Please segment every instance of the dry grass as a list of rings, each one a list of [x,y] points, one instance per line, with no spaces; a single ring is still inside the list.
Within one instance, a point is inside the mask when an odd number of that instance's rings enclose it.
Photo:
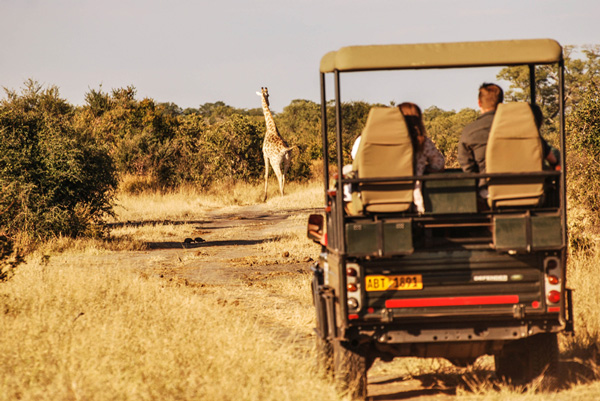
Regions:
[[[237,206],[246,206],[261,203],[265,188],[261,185],[251,185],[241,182],[217,184],[207,191],[203,191],[199,188],[189,186],[165,193],[155,192],[142,192],[138,194],[130,194],[122,193],[118,196],[115,211],[118,217],[117,221],[122,222],[131,221],[135,222],[146,221],[190,221],[202,219],[209,212],[218,209],[222,211],[235,210]],[[306,208],[323,206],[323,200],[322,187],[311,183],[302,183],[292,182],[286,184],[284,197],[280,197],[276,181],[270,180],[269,195],[266,205],[275,210],[284,210],[291,207],[297,208],[298,206]]]
[[[311,345],[300,334],[290,330],[283,341],[270,328],[273,324],[282,327],[300,317],[304,325],[310,324],[307,308],[294,303],[279,306],[287,313],[275,313],[268,321],[259,308],[267,306],[273,310],[272,303],[263,301],[253,305],[222,301],[236,299],[236,291],[206,289],[168,285],[162,280],[143,277],[120,266],[93,268],[50,260],[50,263],[32,262],[21,268],[14,280],[2,286],[0,295],[4,310],[1,319],[4,335],[0,345],[0,400],[22,399],[51,400],[82,399],[137,399],[294,400],[335,399],[334,391],[328,383],[315,381],[312,375]]]
[[[240,269],[245,273],[225,285],[194,283],[178,276],[177,269],[161,252],[148,252],[146,243],[175,243],[199,233],[200,222],[210,220],[215,212],[236,214],[242,205],[251,208],[262,195],[262,186],[234,185],[226,191],[200,192],[189,188],[166,194],[144,193],[120,196],[116,223],[108,240],[85,240],[55,239],[29,258],[12,280],[0,286],[0,400],[139,400],[150,399],[173,400],[339,400],[331,383],[315,373],[313,341],[314,314],[310,293],[310,276],[305,269],[280,269],[276,266],[315,259],[319,249],[305,238],[304,226],[309,209],[322,206],[321,184],[290,184],[283,199],[273,192],[266,205],[271,213],[286,216],[291,209],[306,209],[306,214],[293,214],[267,236],[270,240],[246,246],[247,254],[224,261],[231,270]],[[570,256],[569,286],[575,289],[576,337],[560,337],[565,389],[552,393],[540,393],[534,388],[515,388],[498,382],[493,375],[493,358],[481,357],[473,368],[456,368],[443,359],[400,358],[390,363],[376,362],[369,376],[398,381],[414,380],[425,389],[455,392],[461,400],[588,400],[600,397],[600,371],[597,351],[600,323],[597,271],[600,256],[590,253]],[[208,263],[216,257],[212,247],[200,248],[178,253],[178,264],[182,269],[190,263]],[[201,233],[207,241],[224,241],[243,237],[247,226]],[[158,272],[134,261],[153,259],[163,268]]]
[[[225,202],[217,195],[184,190],[162,196],[144,193],[122,197],[117,223],[132,221],[146,224],[119,225],[111,231],[111,240],[73,240],[60,238],[48,243],[19,268],[13,280],[0,286],[0,326],[5,334],[0,341],[0,400],[134,399],[288,400],[338,399],[331,383],[315,378],[312,334],[313,316],[309,291],[309,276],[304,272],[271,273],[248,278],[245,284],[234,282],[229,286],[181,285],[182,281],[169,281],[129,265],[111,255],[142,251],[146,242],[180,240],[194,230],[194,224],[171,224],[165,220],[178,221],[199,220],[222,204],[235,211],[236,199]],[[316,247],[302,236],[280,232],[271,241],[256,245],[256,252],[279,254],[282,264],[286,259],[283,249],[294,254],[313,254]],[[316,191],[308,185],[289,185],[291,205],[302,199],[304,207],[313,207]],[[279,199],[269,200],[272,209],[281,211],[290,206]],[[256,189],[239,187],[236,194],[260,193]],[[291,218],[292,226],[303,224],[305,219]]]

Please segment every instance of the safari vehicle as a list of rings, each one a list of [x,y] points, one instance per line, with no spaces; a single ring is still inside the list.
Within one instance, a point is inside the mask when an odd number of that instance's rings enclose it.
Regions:
[[[340,76],[349,72],[424,69],[466,68],[529,65],[531,103],[535,103],[536,65],[555,65],[558,71],[561,169],[544,170],[539,135],[528,103],[502,103],[496,113],[487,148],[487,173],[464,173],[457,169],[421,176],[413,175],[412,150],[402,115],[396,107],[372,108],[362,134],[361,144],[350,175],[330,177],[328,156],[324,152],[325,214],[309,216],[308,237],[323,245],[320,260],[315,264],[312,288],[317,319],[316,336],[321,361],[341,388],[358,398],[366,397],[366,372],[377,358],[387,361],[404,356],[445,358],[462,367],[472,363],[483,354],[494,355],[497,374],[513,383],[527,383],[539,376],[551,379],[558,371],[557,333],[573,331],[571,292],[567,289],[564,100],[564,69],[561,45],[551,39],[400,45],[350,46],[326,54],[320,62],[323,148],[328,150],[326,76],[332,73],[334,82],[337,166],[343,166]],[[422,181],[425,213],[417,213],[412,205],[414,181]],[[487,201],[478,200],[477,181],[485,178],[490,189]],[[353,187],[353,202],[346,203],[342,194],[346,185]]]

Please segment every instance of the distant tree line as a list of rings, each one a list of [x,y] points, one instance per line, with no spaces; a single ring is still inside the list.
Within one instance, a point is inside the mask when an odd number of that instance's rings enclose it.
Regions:
[[[138,99],[133,86],[105,91],[101,87],[87,91],[84,106],[74,106],[61,98],[57,86],[44,88],[34,80],[27,80],[20,91],[6,90],[6,97],[0,104],[0,235],[24,233],[37,239],[55,235],[79,236],[94,234],[96,225],[111,209],[113,196],[119,183],[128,182],[125,191],[166,190],[187,184],[203,187],[233,180],[258,181],[264,175],[264,163],[261,150],[265,127],[262,108],[238,109],[220,101],[184,109],[172,103],[158,103],[148,98]],[[597,214],[600,206],[600,179],[597,166],[600,161],[600,114],[599,101],[600,52],[597,46],[582,49],[566,48],[567,84],[566,93],[570,156],[569,160],[578,174],[569,174],[572,188],[585,185],[587,191],[570,191],[571,199]],[[288,180],[310,179],[312,165],[319,162],[322,153],[320,104],[307,100],[296,99],[274,116],[279,130],[289,144],[297,146]],[[447,158],[447,166],[456,167],[456,149],[462,127],[477,118],[479,111],[468,108],[458,111],[430,107],[423,112],[427,132]],[[558,93],[554,90],[558,72],[551,66],[540,66],[537,71],[538,99],[546,117],[543,134],[556,145]],[[361,132],[372,104],[356,101],[342,104],[344,154],[348,161],[352,142]],[[498,78],[510,82],[505,94],[508,101],[528,99],[529,75],[526,67],[508,67],[499,72]],[[335,142],[333,104],[328,104],[328,135],[330,147],[327,152],[333,165]]]

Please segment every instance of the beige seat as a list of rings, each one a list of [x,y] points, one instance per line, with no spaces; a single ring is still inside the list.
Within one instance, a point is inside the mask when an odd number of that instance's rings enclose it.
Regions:
[[[491,173],[522,172],[533,172],[542,171],[543,162],[542,147],[540,136],[534,120],[534,116],[528,103],[506,103],[498,106],[489,135],[486,151],[486,172]],[[540,203],[543,196],[543,177],[531,178],[503,179],[494,178],[488,180],[489,195],[488,202],[491,208],[530,206],[536,206]]]
[[[397,107],[375,107],[370,110],[365,127],[361,135],[361,140],[353,166],[356,178],[381,178],[399,176],[413,176],[413,149],[404,117]],[[353,193],[352,209],[357,213],[374,212],[402,212],[409,209],[413,201],[413,181],[393,182],[374,184],[369,183],[359,184],[359,192]]]

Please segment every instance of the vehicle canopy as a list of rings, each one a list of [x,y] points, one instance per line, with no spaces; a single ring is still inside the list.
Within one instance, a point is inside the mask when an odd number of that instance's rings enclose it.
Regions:
[[[532,176],[536,174],[540,176],[559,175],[562,230],[566,230],[565,156],[564,85],[564,63],[562,46],[554,39],[524,39],[517,40],[479,41],[436,43],[368,45],[348,46],[326,53],[320,61],[322,123],[322,133],[323,149],[328,149],[327,124],[327,104],[325,75],[330,73],[334,75],[336,150],[336,162],[338,166],[344,166],[344,157],[342,149],[342,114],[340,85],[340,76],[345,73],[392,70],[446,69],[515,66],[525,66],[529,68],[530,104],[536,104],[536,66],[557,64],[558,68],[558,94],[559,146],[563,156],[560,160],[561,173],[553,172],[527,173]],[[340,194],[344,185],[372,181],[386,182],[386,179],[357,178],[342,177],[336,181],[337,190]],[[325,154],[324,166],[325,203],[328,203],[329,175],[329,159]],[[343,233],[342,198],[337,196],[335,200],[338,217],[335,224]],[[427,176],[400,177],[404,179],[434,180],[452,178],[447,174],[431,174]],[[461,178],[491,178],[495,173],[461,173]],[[339,237],[337,247],[343,254],[345,248],[344,241]],[[508,177],[511,173],[501,173]]]
[[[525,40],[484,41],[470,42],[385,45],[348,46],[326,54],[321,58],[320,73],[328,73],[336,71],[344,72],[407,69],[450,68],[544,64],[553,64],[562,60],[562,49],[559,43],[551,39],[533,39]]]

